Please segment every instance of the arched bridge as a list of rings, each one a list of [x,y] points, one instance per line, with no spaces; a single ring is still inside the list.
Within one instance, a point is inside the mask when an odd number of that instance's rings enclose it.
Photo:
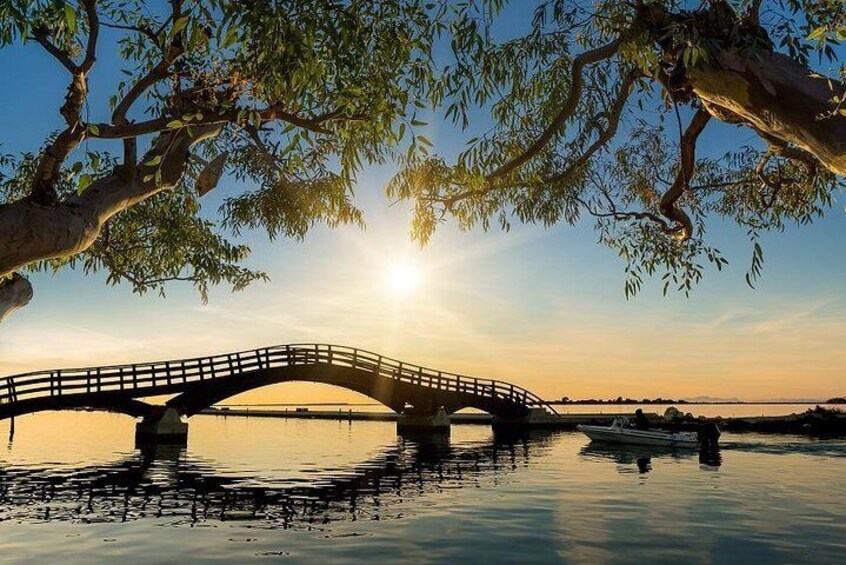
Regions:
[[[87,407],[125,413],[148,419],[162,413],[162,407],[150,405],[138,399],[146,397],[175,394],[165,405],[185,418],[237,394],[270,384],[293,381],[304,381],[336,385],[368,396],[403,415],[433,415],[441,409],[447,414],[466,408],[476,408],[506,419],[524,418],[531,413],[555,416],[555,410],[540,398],[526,389],[505,382],[459,375],[407,363],[355,348],[325,344],[291,344],[200,358],[111,366],[43,371],[0,377],[0,419],[41,411]]]

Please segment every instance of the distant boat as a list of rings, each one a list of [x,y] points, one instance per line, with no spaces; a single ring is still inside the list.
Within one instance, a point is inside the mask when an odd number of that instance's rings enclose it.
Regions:
[[[610,426],[578,425],[577,429],[585,434],[592,440],[613,443],[688,448],[696,448],[700,445],[697,433],[681,432],[671,432],[659,430],[643,430],[629,427],[627,421],[618,419]]]

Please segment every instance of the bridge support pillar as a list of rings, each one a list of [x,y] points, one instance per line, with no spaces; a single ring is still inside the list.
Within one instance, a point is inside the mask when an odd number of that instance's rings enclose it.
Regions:
[[[163,407],[164,409],[144,418],[141,422],[136,424],[136,445],[158,444],[177,445],[187,445],[188,423],[184,422],[176,409],[168,407]]]
[[[397,429],[398,433],[427,433],[450,434],[450,419],[442,406],[435,414],[405,413],[400,414],[397,423]]]
[[[531,408],[526,415],[520,416],[495,416],[492,420],[492,426],[495,428],[547,428],[556,427],[559,418],[542,408]]]

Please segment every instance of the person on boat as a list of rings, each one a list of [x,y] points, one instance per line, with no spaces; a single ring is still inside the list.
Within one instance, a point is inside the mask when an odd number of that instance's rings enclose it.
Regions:
[[[642,409],[638,408],[635,413],[635,428],[641,430],[645,430],[649,429],[649,423]]]

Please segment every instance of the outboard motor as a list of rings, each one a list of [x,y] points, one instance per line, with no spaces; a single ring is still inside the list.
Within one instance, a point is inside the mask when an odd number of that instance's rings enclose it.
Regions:
[[[721,432],[716,423],[710,422],[700,425],[697,434],[701,450],[716,450],[718,446],[718,442]]]

